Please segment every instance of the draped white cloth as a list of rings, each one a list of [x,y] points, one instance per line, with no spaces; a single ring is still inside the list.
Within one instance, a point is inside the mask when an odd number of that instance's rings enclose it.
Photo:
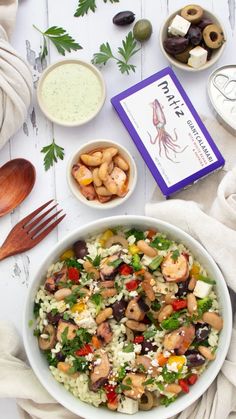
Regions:
[[[9,43],[8,39],[13,29],[14,25],[17,8],[17,0],[0,0],[0,150],[13,134],[15,134],[22,125],[27,116],[27,112],[31,102],[33,85],[32,82],[32,75],[29,66],[25,61],[14,49]]]

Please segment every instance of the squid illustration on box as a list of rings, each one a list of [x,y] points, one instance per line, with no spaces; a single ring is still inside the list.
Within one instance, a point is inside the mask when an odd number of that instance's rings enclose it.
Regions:
[[[188,145],[181,149],[180,145],[176,144],[178,140],[178,136],[176,130],[174,129],[175,139],[165,130],[166,120],[162,107],[159,101],[156,99],[150,104],[153,110],[153,124],[157,130],[157,134],[154,139],[148,131],[148,134],[150,139],[150,143],[154,145],[158,140],[159,152],[159,156],[162,157],[162,150],[166,158],[174,163],[179,163],[179,161],[176,161],[176,154],[182,153],[187,149]]]

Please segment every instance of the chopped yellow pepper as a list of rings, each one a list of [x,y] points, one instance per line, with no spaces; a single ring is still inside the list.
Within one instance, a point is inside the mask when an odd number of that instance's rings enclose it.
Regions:
[[[114,234],[112,231],[113,230],[106,230],[102,235],[99,240],[99,244],[100,243],[102,247],[104,247],[107,240],[111,238]]]
[[[73,258],[75,257],[75,253],[74,253],[73,249],[69,249],[67,250],[60,256],[60,260],[63,261],[65,261],[67,259]]]
[[[200,266],[196,264],[193,264],[191,269],[190,272],[190,276],[198,277],[197,276],[199,275],[200,271]]]
[[[141,251],[140,250],[135,244],[131,244],[133,245],[128,246],[129,253],[133,255],[137,254]]]
[[[71,310],[73,313],[77,312],[79,313],[85,310],[86,306],[83,302],[79,302],[81,303],[77,303],[72,306]]]
[[[174,356],[170,356],[168,360],[168,365],[173,365],[171,364],[176,363],[178,371],[179,369],[180,371],[183,367],[186,361],[186,360],[185,356],[178,356],[172,355]]]

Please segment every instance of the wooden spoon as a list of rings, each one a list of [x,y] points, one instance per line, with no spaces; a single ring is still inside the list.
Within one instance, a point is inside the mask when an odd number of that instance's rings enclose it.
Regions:
[[[20,204],[29,194],[34,186],[35,180],[36,175],[34,166],[27,160],[19,158],[12,160],[8,162],[0,168],[0,217],[10,212]]]

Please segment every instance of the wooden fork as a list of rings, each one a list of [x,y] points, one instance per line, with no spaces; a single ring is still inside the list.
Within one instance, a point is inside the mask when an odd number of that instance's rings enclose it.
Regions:
[[[27,216],[18,223],[15,226],[10,232],[0,249],[0,260],[1,260],[10,256],[16,254],[23,252],[32,248],[36,245],[42,240],[62,221],[66,214],[63,215],[57,219],[55,218],[61,213],[62,209],[58,211],[49,217],[45,219],[45,218],[53,209],[57,207],[57,204],[56,204],[41,214],[41,211],[54,201],[50,200]],[[34,218],[39,214],[40,214],[37,218]],[[55,221],[51,223],[55,219]],[[41,220],[46,219],[43,221]]]

